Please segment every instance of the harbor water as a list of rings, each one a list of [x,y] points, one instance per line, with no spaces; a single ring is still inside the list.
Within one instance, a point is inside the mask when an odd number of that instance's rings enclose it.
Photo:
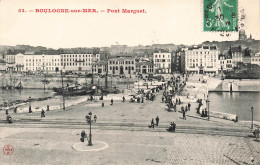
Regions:
[[[258,92],[231,92],[233,93],[227,92],[209,92],[209,96],[210,104],[209,102],[210,111],[215,111],[220,112],[229,113],[237,115],[239,120],[247,121],[251,121],[252,119],[252,114],[251,107],[255,108],[254,109],[253,114],[254,112],[254,120],[256,121],[260,121],[260,93]]]

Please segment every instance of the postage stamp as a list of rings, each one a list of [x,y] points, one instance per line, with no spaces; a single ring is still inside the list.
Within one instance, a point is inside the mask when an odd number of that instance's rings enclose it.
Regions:
[[[5,145],[3,148],[3,151],[5,155],[9,155],[13,154],[14,150],[13,146],[8,144],[9,145]]]
[[[219,31],[230,31],[228,32],[234,31],[238,31],[238,0],[203,0],[203,30],[206,31],[218,32]]]

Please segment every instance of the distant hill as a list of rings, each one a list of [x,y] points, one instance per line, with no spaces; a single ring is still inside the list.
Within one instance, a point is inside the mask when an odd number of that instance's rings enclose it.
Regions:
[[[202,44],[214,45],[218,45],[217,46],[220,50],[222,52],[226,50],[229,50],[230,46],[232,47],[236,47],[241,46],[243,49],[248,47],[254,52],[259,52],[260,50],[260,40],[254,40],[246,39],[248,40],[244,40],[228,41],[220,41],[222,42],[216,41],[211,42],[207,41],[203,42]]]

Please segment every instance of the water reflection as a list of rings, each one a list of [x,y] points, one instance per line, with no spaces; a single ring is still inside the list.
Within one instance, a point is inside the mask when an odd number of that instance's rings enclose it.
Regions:
[[[260,114],[259,110],[260,104],[259,100],[260,98],[260,93],[256,92],[231,92],[233,93],[227,92],[210,92],[209,94],[210,104],[210,108],[212,111],[216,111],[230,113],[238,115],[240,121],[241,120],[251,120],[251,107],[253,106],[255,110],[254,113],[254,119],[260,121]]]
[[[5,102],[10,102],[18,100],[25,100],[29,98],[31,96],[33,98],[39,98],[53,96],[54,94],[55,93],[51,90],[45,90],[45,91],[41,89],[32,89],[12,90],[6,90],[0,89],[0,104],[3,104]]]

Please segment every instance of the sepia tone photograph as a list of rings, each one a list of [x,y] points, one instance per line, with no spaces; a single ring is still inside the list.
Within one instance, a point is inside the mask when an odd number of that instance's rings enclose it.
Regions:
[[[0,0],[0,150],[0,164],[7,165],[112,165],[158,165],[162,164],[177,165],[260,165],[260,159],[260,41],[260,0],[106,0]]]

